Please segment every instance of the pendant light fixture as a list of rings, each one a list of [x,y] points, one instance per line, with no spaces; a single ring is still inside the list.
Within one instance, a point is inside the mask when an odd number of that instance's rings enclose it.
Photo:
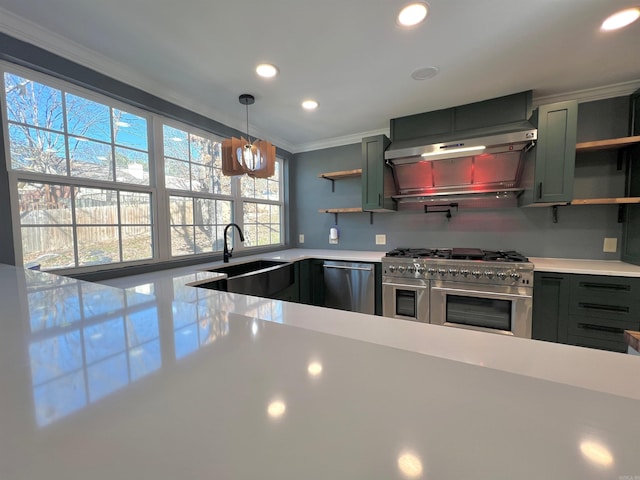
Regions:
[[[255,96],[248,94],[243,94],[239,96],[239,102],[246,107],[246,134],[247,138],[242,138],[238,139],[234,137],[223,141],[222,146],[222,169],[224,175],[231,176],[246,174],[255,178],[267,178],[274,175],[275,171],[275,146],[266,141],[255,139],[252,144],[249,134],[249,116],[248,107],[255,103]]]

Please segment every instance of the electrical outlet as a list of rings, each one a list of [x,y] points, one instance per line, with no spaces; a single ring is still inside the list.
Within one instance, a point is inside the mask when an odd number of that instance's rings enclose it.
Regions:
[[[305,234],[299,234],[299,243],[302,244],[303,244],[305,240],[304,235]]]
[[[613,237],[615,238],[604,238],[603,248],[603,252],[614,253],[617,251],[617,238]]]
[[[378,245],[386,245],[386,235],[384,234],[376,234],[375,237],[375,244]]]

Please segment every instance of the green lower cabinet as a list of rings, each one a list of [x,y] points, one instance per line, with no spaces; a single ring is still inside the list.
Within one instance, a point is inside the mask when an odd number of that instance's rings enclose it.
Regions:
[[[532,335],[532,339],[554,342],[566,343],[566,328],[569,312],[569,283],[566,275],[552,273],[534,272]]]
[[[589,275],[561,274],[536,272],[534,278],[534,298],[533,305],[532,338],[536,339],[619,352],[627,352],[627,346],[624,340],[624,330],[640,330],[640,278]]]

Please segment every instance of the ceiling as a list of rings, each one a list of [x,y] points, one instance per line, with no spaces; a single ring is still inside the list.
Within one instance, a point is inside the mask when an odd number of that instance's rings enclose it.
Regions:
[[[28,41],[238,129],[245,131],[245,107],[238,102],[238,94],[252,93],[257,101],[250,109],[250,131],[293,153],[333,144],[353,143],[366,134],[387,130],[391,118],[474,102],[531,89],[535,99],[553,98],[567,93],[621,84],[629,90],[640,86],[640,21],[620,31],[603,33],[598,29],[605,16],[625,7],[634,6],[636,0],[539,0],[532,2],[505,0],[427,0],[431,11],[425,23],[411,29],[401,29],[394,20],[406,0],[170,0],[111,0],[104,2],[81,0],[0,0],[0,31]],[[254,69],[259,62],[273,62],[281,73],[270,81],[255,76]],[[415,68],[435,66],[440,72],[432,79],[417,81],[410,77]],[[304,111],[299,103],[310,96],[321,104],[315,112]]]

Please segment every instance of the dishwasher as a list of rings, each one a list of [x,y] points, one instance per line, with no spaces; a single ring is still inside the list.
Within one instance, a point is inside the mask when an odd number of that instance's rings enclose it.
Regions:
[[[364,313],[375,314],[375,272],[373,264],[336,261],[324,261],[323,266],[325,305],[327,307]]]

